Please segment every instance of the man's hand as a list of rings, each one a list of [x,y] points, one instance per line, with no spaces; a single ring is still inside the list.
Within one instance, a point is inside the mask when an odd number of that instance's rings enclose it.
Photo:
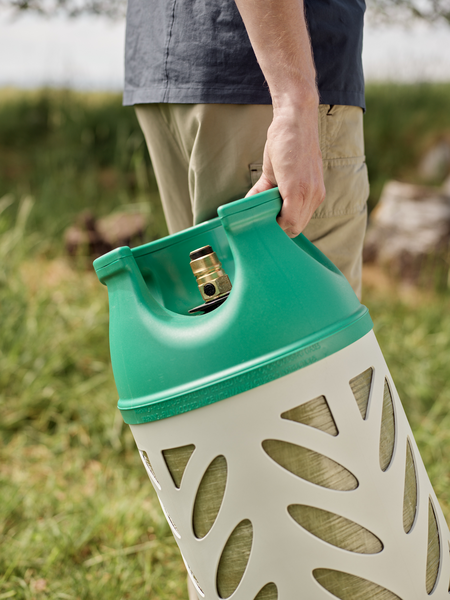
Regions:
[[[274,117],[268,132],[263,161],[263,175],[247,194],[249,196],[266,190],[278,185],[283,202],[282,210],[277,220],[280,226],[289,237],[296,237],[306,226],[317,207],[321,204],[325,197],[322,162],[318,136],[317,109],[289,107],[274,110]]]
[[[277,222],[290,237],[295,237],[304,229],[316,209],[324,199],[325,195],[318,131],[318,108],[319,100],[315,80],[315,71],[304,13],[303,0],[235,0],[244,22],[257,58],[268,83],[272,98],[274,113],[273,121],[269,129],[264,153],[262,177],[250,191],[249,195],[266,190],[278,185],[284,203]]]

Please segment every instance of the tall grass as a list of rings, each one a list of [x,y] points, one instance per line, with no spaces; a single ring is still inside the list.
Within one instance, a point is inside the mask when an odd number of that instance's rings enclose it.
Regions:
[[[84,94],[66,90],[46,90],[27,92],[0,90],[0,198],[7,193],[17,200],[26,195],[34,196],[36,203],[28,226],[47,236],[60,237],[62,231],[81,210],[90,209],[95,215],[100,216],[136,203],[146,204],[152,213],[148,235],[150,239],[167,234],[155,182],[144,140],[133,110],[122,107],[119,94]],[[8,213],[13,218],[17,202]]]

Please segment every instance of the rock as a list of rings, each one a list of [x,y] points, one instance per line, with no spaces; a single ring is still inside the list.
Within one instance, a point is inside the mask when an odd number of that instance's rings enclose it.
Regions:
[[[68,252],[71,256],[82,254],[89,256],[99,256],[107,251],[111,248],[104,243],[97,231],[96,226],[96,221],[90,210],[81,212],[76,219],[75,224],[66,229],[64,236],[65,245]]]
[[[445,195],[450,196],[450,175],[449,175],[444,182],[441,188],[441,192]]]
[[[143,237],[147,223],[147,217],[140,213],[131,213],[122,212],[118,213],[114,213],[106,217],[99,219],[96,224],[96,229],[102,240],[109,244],[113,248],[124,245],[128,245],[133,242],[143,242]]]
[[[80,255],[95,258],[119,246],[134,245],[142,243],[147,223],[147,216],[138,212],[118,212],[97,220],[90,211],[85,211],[77,217],[76,222],[65,231],[64,238],[66,249],[71,256]]]
[[[416,282],[422,273],[425,265],[431,268],[446,259],[450,237],[450,196],[437,189],[392,181],[386,184],[379,202],[372,213],[364,247],[364,261],[375,262],[388,268],[391,273],[404,280]]]
[[[431,181],[441,180],[450,172],[450,141],[447,139],[443,139],[434,145],[425,155],[422,159],[419,166],[419,174],[423,179]]]

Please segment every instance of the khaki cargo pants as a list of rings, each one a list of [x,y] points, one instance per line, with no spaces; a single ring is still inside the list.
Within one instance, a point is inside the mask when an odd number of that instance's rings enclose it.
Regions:
[[[217,207],[225,203],[244,197],[261,173],[263,152],[267,131],[272,119],[272,106],[266,105],[191,104],[145,104],[136,107],[136,113],[147,142],[170,234],[217,216]],[[303,232],[345,275],[359,297],[361,292],[362,245],[366,226],[366,204],[369,188],[364,154],[363,113],[359,107],[319,105],[319,136],[323,160],[326,197]]]
[[[260,176],[262,169],[262,159],[267,130],[272,120],[272,107],[263,105],[175,104],[149,104],[136,107],[136,112],[147,142],[169,230],[173,233],[215,217],[218,206],[243,197]],[[326,199],[316,212],[303,233],[339,267],[359,297],[361,292],[362,247],[366,224],[366,203],[369,189],[364,153],[362,109],[355,107],[320,105],[319,134],[323,161]],[[188,579],[189,600],[197,600],[197,593]]]

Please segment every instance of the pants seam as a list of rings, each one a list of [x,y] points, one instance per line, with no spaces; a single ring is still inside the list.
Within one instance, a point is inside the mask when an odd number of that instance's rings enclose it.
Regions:
[[[359,155],[361,156],[347,157],[343,157],[329,158],[323,159],[323,163],[326,167],[327,165],[334,166],[332,165],[341,166],[349,166],[357,164],[364,163],[365,161],[365,155]]]
[[[365,202],[351,209],[334,211],[319,212],[318,214],[314,213],[311,219],[317,219],[338,217],[342,217],[355,215],[362,214],[366,209],[366,202]]]

